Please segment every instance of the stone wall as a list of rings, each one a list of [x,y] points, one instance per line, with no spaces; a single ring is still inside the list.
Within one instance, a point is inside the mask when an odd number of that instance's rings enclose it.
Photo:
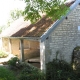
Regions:
[[[27,59],[36,57],[40,57],[40,50],[39,45],[39,41],[26,40],[25,38],[24,43],[24,58]]]
[[[17,56],[18,56],[19,59],[20,57],[19,46],[20,46],[19,43],[20,45],[20,40],[18,39],[11,39],[11,50],[12,54],[13,54]]]
[[[56,57],[56,53],[57,51],[59,55],[58,56],[59,59],[63,59],[67,61],[67,62],[71,62],[72,54],[73,50],[76,46],[80,46],[80,30],[78,30],[78,26],[80,26],[80,5],[78,5],[67,17],[67,19],[66,19],[57,27],[56,28],[51,34],[47,40],[46,42],[45,40],[46,44],[47,48],[46,46],[48,52],[44,54],[48,54],[47,57],[48,55],[48,59],[45,61],[52,61],[54,57],[55,58]]]
[[[5,52],[9,52],[9,39],[7,38],[2,38],[2,50],[7,51]]]

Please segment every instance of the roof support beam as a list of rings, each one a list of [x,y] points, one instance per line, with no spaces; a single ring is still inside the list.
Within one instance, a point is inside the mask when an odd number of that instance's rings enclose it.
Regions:
[[[23,39],[20,39],[20,59],[22,63],[24,60],[24,48]]]
[[[46,69],[46,65],[45,56],[45,42],[40,42],[40,58],[41,70],[43,70],[44,73]]]
[[[9,46],[10,54],[12,54],[12,48],[11,43],[11,39],[9,37]]]
[[[16,39],[25,39],[29,40],[38,41],[40,40],[40,37],[6,37],[4,38]]]

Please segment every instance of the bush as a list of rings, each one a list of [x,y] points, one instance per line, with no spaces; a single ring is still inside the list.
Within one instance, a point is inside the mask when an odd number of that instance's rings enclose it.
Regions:
[[[4,58],[8,56],[8,54],[4,53],[6,52],[0,51],[0,58]]]
[[[8,62],[9,67],[12,68],[17,68],[19,64],[19,59],[16,57],[12,57],[14,58],[11,58]]]
[[[10,72],[7,68],[1,67],[0,68],[0,80],[16,80],[16,79],[11,71]]]
[[[45,77],[44,73],[43,73],[38,69],[28,64],[25,66],[27,67],[23,69],[20,76],[19,80],[45,80]]]
[[[47,63],[46,68],[46,80],[79,80],[79,79],[76,73],[74,72],[72,67],[71,66],[71,65],[66,62],[62,60],[55,60],[55,59],[51,62]]]

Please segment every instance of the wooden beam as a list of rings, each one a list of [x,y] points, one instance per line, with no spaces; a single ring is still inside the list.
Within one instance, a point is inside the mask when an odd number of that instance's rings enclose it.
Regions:
[[[41,71],[42,69],[44,73],[46,69],[46,68],[45,64],[46,66],[45,55],[45,42],[41,42],[40,40],[40,59]]]
[[[9,45],[10,55],[12,52],[11,43],[11,39],[9,37]]]
[[[20,39],[20,59],[22,63],[24,60],[24,48],[23,39]]]
[[[6,37],[4,38],[16,39],[23,39],[35,41],[39,41],[40,39],[40,37]]]

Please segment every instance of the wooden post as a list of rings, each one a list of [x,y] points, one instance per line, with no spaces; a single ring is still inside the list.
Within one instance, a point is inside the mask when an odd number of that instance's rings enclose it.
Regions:
[[[20,39],[20,59],[22,63],[24,60],[24,48],[23,39]]]
[[[12,52],[11,43],[11,39],[9,37],[9,45],[10,55]]]
[[[40,58],[41,70],[43,70],[44,73],[46,69],[46,68],[45,64],[46,66],[45,57],[45,42],[41,42],[40,40]]]

